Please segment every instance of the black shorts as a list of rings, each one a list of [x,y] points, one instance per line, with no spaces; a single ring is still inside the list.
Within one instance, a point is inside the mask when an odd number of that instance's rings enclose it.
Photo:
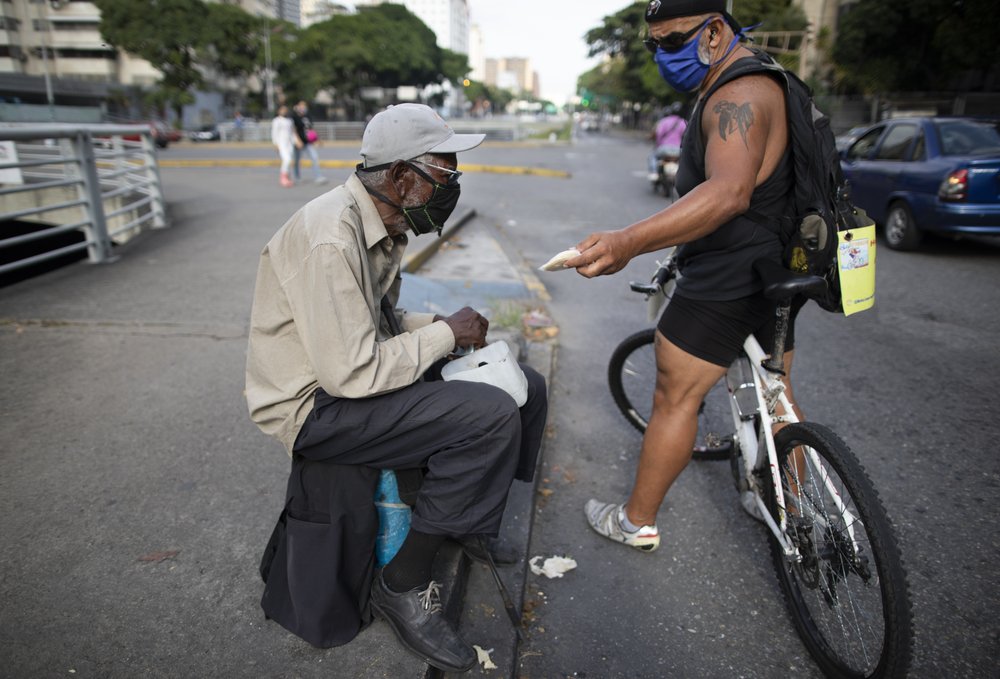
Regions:
[[[669,341],[691,355],[723,367],[728,367],[739,354],[747,336],[754,333],[766,354],[771,352],[775,327],[775,303],[758,294],[730,301],[713,301],[695,300],[681,296],[675,293],[660,318],[657,328]],[[785,352],[794,349],[794,333],[795,317],[806,300],[794,300],[785,343]]]

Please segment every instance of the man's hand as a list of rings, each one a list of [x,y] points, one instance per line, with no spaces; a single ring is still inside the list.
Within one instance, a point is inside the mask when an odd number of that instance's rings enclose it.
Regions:
[[[487,319],[474,310],[468,307],[464,307],[453,315],[443,319],[450,327],[455,337],[457,348],[473,347],[478,348],[485,346],[485,341],[489,323]]]
[[[616,231],[599,232],[592,234],[579,243],[576,247],[580,252],[580,256],[566,261],[564,266],[575,268],[582,275],[589,278],[616,273],[626,266],[636,253],[632,249],[629,238],[622,230]]]

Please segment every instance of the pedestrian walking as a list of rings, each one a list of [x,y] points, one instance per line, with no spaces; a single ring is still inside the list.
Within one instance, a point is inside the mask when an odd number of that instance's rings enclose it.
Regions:
[[[281,186],[287,188],[294,185],[290,177],[290,173],[295,148],[301,144],[296,134],[293,122],[289,115],[289,110],[287,106],[283,105],[278,108],[277,114],[272,121],[271,130],[271,136],[272,144],[277,148],[281,162],[279,179]]]
[[[297,136],[301,144],[296,146],[294,150],[294,178],[297,183],[300,179],[300,165],[301,157],[305,154],[309,156],[311,160],[314,179],[315,183],[320,184],[324,183],[328,180],[320,173],[320,165],[316,147],[319,142],[319,138],[308,115],[308,104],[304,101],[299,101],[292,109],[292,120],[294,124]]]

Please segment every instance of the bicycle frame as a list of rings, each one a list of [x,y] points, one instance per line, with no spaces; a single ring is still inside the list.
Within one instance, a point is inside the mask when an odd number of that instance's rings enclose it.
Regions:
[[[785,392],[785,386],[779,375],[768,371],[764,366],[767,356],[754,336],[750,335],[746,340],[743,348],[753,370],[754,383],[760,420],[760,434],[755,434],[752,420],[748,421],[740,418],[734,394],[730,394],[730,403],[744,467],[744,477],[753,493],[754,500],[766,524],[781,545],[786,557],[800,559],[797,549],[787,538],[787,514],[772,427],[776,424],[800,422]],[[858,549],[853,525],[857,520],[846,507],[815,452],[810,448],[804,447],[808,462],[817,470],[827,492],[844,519],[853,547]],[[776,523],[761,497],[761,490],[756,484],[754,472],[762,467],[765,462],[765,455],[779,510],[779,519]],[[775,415],[777,404],[782,405],[785,415]],[[823,517],[815,517],[824,523]],[[761,438],[764,444],[762,451]]]

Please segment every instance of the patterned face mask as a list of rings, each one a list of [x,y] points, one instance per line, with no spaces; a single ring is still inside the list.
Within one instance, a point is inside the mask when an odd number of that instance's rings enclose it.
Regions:
[[[376,190],[366,186],[368,192],[402,212],[414,234],[418,236],[435,231],[440,235],[445,222],[453,212],[460,197],[461,189],[458,179],[460,172],[452,172],[446,184],[440,184],[430,175],[419,168],[413,162],[405,161],[408,166],[435,188],[429,200],[421,205],[413,207],[404,207],[393,202]],[[370,171],[383,169],[389,165],[363,168],[359,165],[357,169]]]
[[[674,89],[683,92],[691,92],[699,87],[713,64],[707,64],[701,61],[698,52],[699,43],[704,30],[711,18],[703,24],[695,37],[678,50],[669,52],[659,47],[654,56],[662,78]],[[739,41],[740,34],[736,34],[725,53],[716,63],[720,62],[726,58]]]
[[[409,208],[400,208],[414,233],[419,235],[437,231],[439,237],[445,222],[455,209],[461,192],[457,174],[450,175],[447,184],[443,185],[437,182],[434,178],[411,163],[407,164],[435,188],[428,201],[420,206]]]

